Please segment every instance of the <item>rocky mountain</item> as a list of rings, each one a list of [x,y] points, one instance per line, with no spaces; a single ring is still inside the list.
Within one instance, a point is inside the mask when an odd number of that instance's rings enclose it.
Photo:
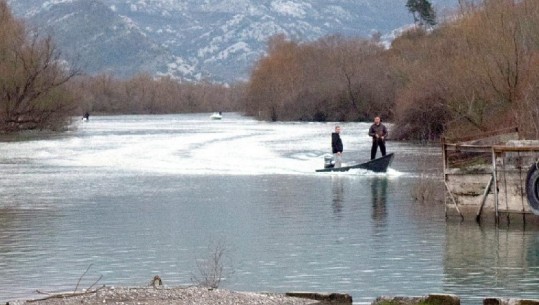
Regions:
[[[7,0],[14,14],[25,19],[42,31],[52,34],[60,49],[69,60],[73,60],[88,73],[109,72],[119,77],[129,77],[138,72],[144,71],[156,75],[170,75],[187,80],[205,79],[220,82],[231,82],[247,79],[254,62],[265,53],[267,39],[273,35],[282,33],[291,38],[301,41],[312,41],[326,35],[337,34],[348,36],[368,37],[377,31],[383,35],[412,22],[412,17],[405,7],[406,0]],[[458,0],[431,0],[439,14],[457,7]]]

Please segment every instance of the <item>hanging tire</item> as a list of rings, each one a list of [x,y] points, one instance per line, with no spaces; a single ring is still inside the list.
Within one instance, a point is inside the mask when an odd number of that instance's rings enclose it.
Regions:
[[[532,165],[529,170],[527,175],[526,182],[526,195],[530,206],[532,211],[535,215],[539,215],[539,163]]]

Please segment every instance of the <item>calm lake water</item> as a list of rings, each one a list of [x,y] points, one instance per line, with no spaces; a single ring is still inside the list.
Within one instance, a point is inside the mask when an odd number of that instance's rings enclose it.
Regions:
[[[167,286],[189,285],[193,276],[201,276],[196,262],[211,255],[219,244],[225,248],[224,266],[226,275],[220,287],[235,290],[284,292],[298,290],[351,293],[355,304],[367,304],[380,295],[423,295],[431,293],[452,293],[461,296],[463,304],[481,304],[484,297],[539,298],[539,232],[535,230],[510,229],[446,222],[442,204],[413,202],[410,189],[423,173],[440,180],[441,148],[388,141],[388,150],[397,154],[388,174],[376,174],[360,170],[343,173],[314,173],[315,169],[323,167],[323,155],[328,152],[334,123],[275,123],[261,122],[232,113],[225,113],[223,121],[211,121],[208,114],[148,116],[92,116],[88,122],[75,122],[73,130],[61,136],[39,140],[0,143],[0,303],[13,299],[37,298],[36,289],[47,291],[73,290],[86,269],[91,266],[78,286],[86,289],[102,276],[98,284],[136,286],[148,284],[154,275],[159,274]],[[370,154],[370,141],[367,135],[369,123],[344,123],[342,137],[345,147],[344,163],[366,162]]]

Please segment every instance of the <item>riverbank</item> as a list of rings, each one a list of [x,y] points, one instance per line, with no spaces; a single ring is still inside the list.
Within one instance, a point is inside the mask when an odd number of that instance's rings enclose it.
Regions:
[[[109,287],[105,286],[91,291],[74,293],[42,294],[31,300],[20,300],[7,302],[11,305],[69,305],[92,304],[111,304],[134,305],[255,305],[309,305],[320,304],[315,300],[288,296],[285,294],[267,293],[240,292],[221,289],[210,289],[198,287],[185,287],[165,288],[143,287]]]
[[[128,305],[330,305],[352,305],[351,295],[338,293],[292,292],[284,293],[261,293],[232,291],[223,289],[210,289],[196,286],[168,288],[150,287],[111,287],[103,286],[93,290],[53,294],[49,295],[41,294],[41,297],[29,300],[10,301],[5,305],[70,305],[93,304]],[[424,296],[380,296],[373,301],[371,305],[440,305],[460,305],[461,301],[459,296],[450,294],[429,294]],[[495,298],[483,298],[483,305],[539,305],[539,299]]]

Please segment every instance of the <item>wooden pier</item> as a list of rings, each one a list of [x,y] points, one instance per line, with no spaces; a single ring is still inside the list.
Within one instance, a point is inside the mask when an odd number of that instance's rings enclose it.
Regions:
[[[479,222],[493,222],[497,224],[508,224],[515,223],[539,225],[539,141],[523,140],[518,140],[518,130],[515,128],[482,135],[478,137],[464,139],[442,140],[443,150],[443,169],[446,192],[445,205],[447,218],[457,217],[465,221],[472,220]]]

